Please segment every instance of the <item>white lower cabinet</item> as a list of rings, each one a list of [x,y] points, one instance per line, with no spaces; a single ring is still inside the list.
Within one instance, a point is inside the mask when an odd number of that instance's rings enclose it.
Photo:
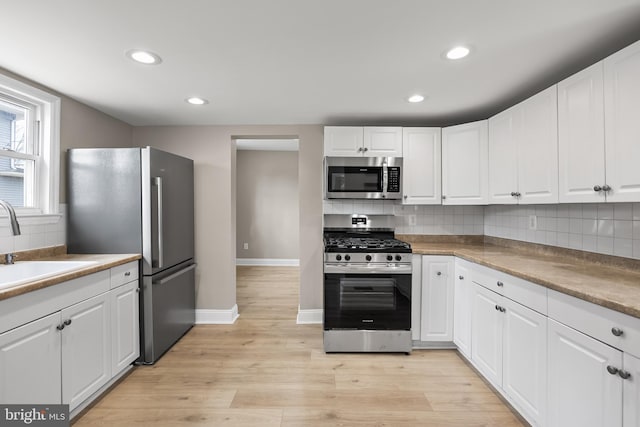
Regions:
[[[103,271],[29,293],[0,301],[0,357],[0,402],[23,404],[69,404],[69,410],[73,411],[108,384],[113,378],[124,371],[139,356],[137,261],[127,265],[129,273],[125,274],[133,280],[124,284],[110,276],[111,271]],[[110,290],[110,279],[117,286]]]
[[[61,324],[59,311],[4,333],[0,334],[0,402],[4,404],[22,404],[35,402],[46,403],[61,403],[61,343],[59,331],[57,327]]]
[[[471,356],[471,315],[472,311],[471,286],[471,278],[469,275],[469,269],[463,260],[455,259],[454,287],[454,307],[453,312],[454,316],[453,333],[453,340],[459,351],[469,359]]]
[[[610,373],[608,369],[622,366],[622,352],[575,330],[550,319],[549,328],[548,411],[549,409],[548,425],[562,427],[573,425],[583,427],[622,426],[622,408],[623,382],[618,375]],[[634,406],[639,405],[636,399]]]
[[[139,307],[138,280],[117,288],[110,291],[111,317],[111,344],[112,348],[111,359],[112,364],[111,370],[114,374],[120,372],[137,359],[140,353],[138,319]]]
[[[640,427],[640,359],[629,354],[625,353],[623,356],[623,368],[625,372],[623,376],[627,377],[623,383],[623,426],[628,427]],[[629,374],[628,378],[626,374]]]
[[[110,305],[109,293],[104,293],[67,308],[61,311],[62,324],[65,328],[61,330],[62,346],[62,397],[63,403],[69,404],[71,410],[102,387],[111,378]]]
[[[454,264],[453,257],[447,256],[423,256],[422,261],[421,323],[420,334],[421,341],[430,342],[453,342],[453,305],[454,289],[453,276]]]
[[[471,360],[480,372],[495,386],[503,391],[506,396],[522,414],[527,419],[535,425],[544,425],[546,413],[546,364],[547,360],[546,343],[547,326],[545,316],[473,282],[472,289],[472,330],[471,339],[472,343]]]

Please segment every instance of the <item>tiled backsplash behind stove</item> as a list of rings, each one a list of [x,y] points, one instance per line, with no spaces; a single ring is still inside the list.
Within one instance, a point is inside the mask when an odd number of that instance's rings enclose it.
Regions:
[[[485,235],[599,253],[640,259],[640,203],[529,205],[453,206],[425,205],[402,205],[400,201],[364,200],[324,200],[323,205],[324,214],[384,214],[396,216],[396,234],[424,234],[445,235],[460,234]],[[535,216],[535,229],[530,228],[531,216]]]

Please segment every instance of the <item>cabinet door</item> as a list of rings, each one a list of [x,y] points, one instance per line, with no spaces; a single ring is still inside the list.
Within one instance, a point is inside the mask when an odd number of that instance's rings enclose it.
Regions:
[[[63,403],[70,404],[70,411],[95,392],[111,378],[111,345],[110,326],[109,293],[107,292],[62,310],[61,314],[62,322],[66,325],[62,332],[62,393]]]
[[[579,426],[584,427],[622,426],[622,382],[619,376],[611,374],[607,371],[607,366],[618,367],[622,366],[622,353],[618,350],[548,318],[548,359],[549,363],[548,376],[548,426],[553,427]]]
[[[421,341],[431,341],[442,342],[453,341],[453,304],[454,286],[452,274],[453,270],[453,261],[451,257],[441,256],[423,256],[422,265],[422,303],[421,326]]]
[[[604,96],[603,91],[603,63],[599,62],[568,78],[558,84],[558,139],[559,175],[559,199],[560,203],[581,202],[605,202],[605,191],[594,191],[594,186],[605,186]]]
[[[518,190],[517,139],[521,124],[521,111],[515,106],[492,117],[488,120],[489,136],[488,144],[489,166],[489,204],[518,204],[518,198],[514,195]]]
[[[138,281],[134,281],[110,291],[112,351],[112,367],[111,369],[112,375],[116,375],[137,359],[140,353],[139,328]]]
[[[640,427],[640,359],[637,358],[625,353],[623,363],[624,367],[624,371],[631,375],[623,381],[623,394],[624,398],[623,407],[623,425],[626,427]]]
[[[456,205],[479,205],[488,203],[488,125],[486,120],[441,129],[442,131],[442,194],[443,204]]]
[[[412,278],[411,301],[411,324],[412,340],[420,341],[421,337],[421,326],[422,284],[422,255],[414,254],[412,256]]]
[[[359,157],[363,156],[363,127],[350,127],[346,126],[342,127],[330,127],[328,126],[324,128],[324,156]]]
[[[640,139],[640,121],[638,117],[640,106],[640,42],[636,42],[630,46],[604,59],[605,137],[606,161],[606,180],[611,189],[607,195],[607,200],[616,202],[625,201],[640,201]]]
[[[421,204],[441,204],[441,133],[440,128],[404,128],[402,137],[403,151],[403,168],[402,172],[403,188],[403,203],[412,205]]]
[[[557,115],[557,87],[554,85],[517,105],[522,111],[522,127],[517,139],[518,143],[518,191],[520,193],[519,204],[558,203],[558,138]]]
[[[60,324],[60,313],[58,312],[4,333],[0,335],[0,403],[5,404],[61,404],[61,372],[60,368],[61,352],[60,332],[57,328]]]
[[[503,303],[504,309],[503,374],[503,389],[515,403],[517,408],[524,413],[527,419],[534,421],[534,425],[544,425],[546,421],[547,379],[547,317],[515,302],[505,298]]]
[[[498,308],[502,305],[503,298],[497,294],[481,286],[473,283],[472,300],[473,304],[472,311],[472,361],[488,380],[499,388],[502,384],[503,342],[503,314]]]
[[[364,127],[363,134],[363,138],[364,156],[371,157],[403,157],[402,144],[402,127]]]
[[[460,352],[470,359],[471,356],[471,313],[472,309],[471,302],[471,284],[468,269],[455,263],[454,286],[454,323],[453,340]]]

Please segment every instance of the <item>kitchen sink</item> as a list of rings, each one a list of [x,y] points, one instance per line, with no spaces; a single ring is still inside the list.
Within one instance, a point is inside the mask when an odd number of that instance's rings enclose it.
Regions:
[[[8,265],[0,265],[0,290],[31,282],[53,276],[85,268],[96,264],[96,261],[19,261],[14,264]]]

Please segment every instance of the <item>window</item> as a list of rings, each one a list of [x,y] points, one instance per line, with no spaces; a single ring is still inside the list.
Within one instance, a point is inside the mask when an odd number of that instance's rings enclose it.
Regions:
[[[41,90],[0,74],[0,198],[11,203],[20,215],[56,214],[58,210],[59,172],[59,125],[60,99]]]

